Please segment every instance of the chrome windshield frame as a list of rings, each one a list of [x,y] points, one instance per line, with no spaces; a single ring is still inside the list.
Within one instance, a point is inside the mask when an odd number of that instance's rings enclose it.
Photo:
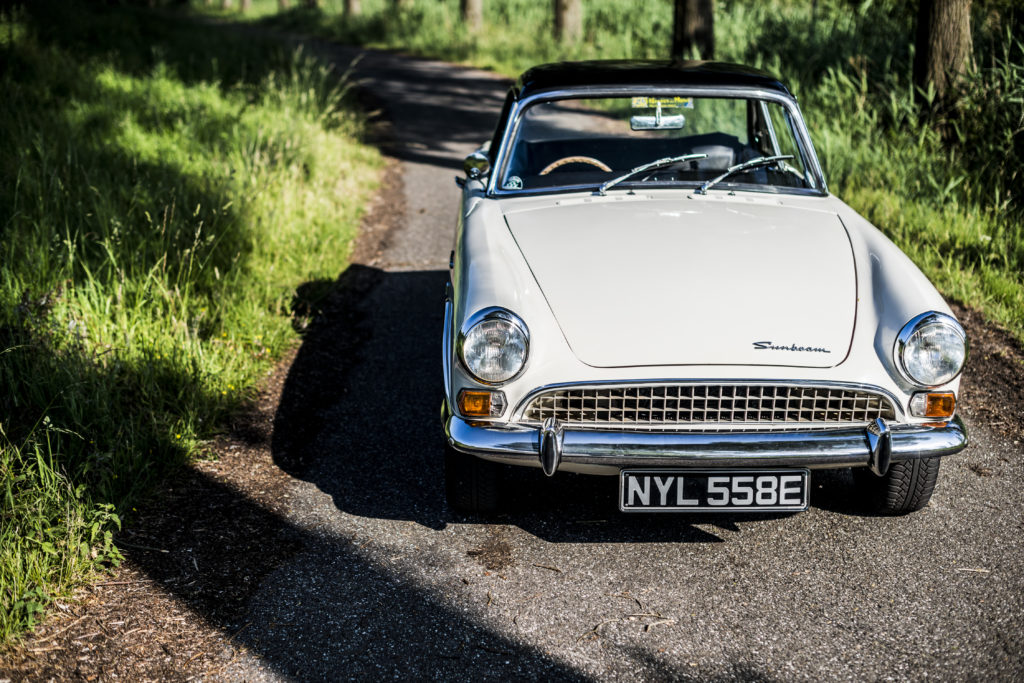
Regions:
[[[820,196],[828,196],[828,187],[798,104],[795,99],[776,91],[759,88],[726,87],[677,87],[630,85],[626,86],[579,87],[538,93],[514,102],[509,114],[511,122],[505,129],[486,188],[486,194],[490,197],[504,197],[527,196],[557,192],[576,192],[596,188],[600,183],[513,190],[501,188],[498,180],[506,175],[510,148],[518,135],[523,112],[537,102],[571,99],[590,99],[604,97],[625,97],[641,94],[651,96],[713,97],[727,99],[754,99],[771,101],[784,106],[789,113],[798,139],[802,160],[819,187],[813,188],[791,188],[793,194]],[[790,187],[785,190],[752,188],[752,191],[765,191],[789,194]],[[673,183],[671,189],[680,189],[680,185]]]

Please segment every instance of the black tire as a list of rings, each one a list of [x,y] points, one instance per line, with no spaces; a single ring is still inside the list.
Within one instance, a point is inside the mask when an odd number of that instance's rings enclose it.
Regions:
[[[500,492],[501,466],[497,464],[456,450],[446,445],[445,462],[445,479],[446,497],[449,505],[453,510],[468,514],[488,515],[497,512],[500,506],[501,497]]]
[[[893,463],[885,476],[878,477],[866,467],[853,468],[853,473],[855,485],[861,498],[871,511],[889,515],[902,515],[922,509],[930,500],[938,478],[940,463],[940,457],[927,457]]]

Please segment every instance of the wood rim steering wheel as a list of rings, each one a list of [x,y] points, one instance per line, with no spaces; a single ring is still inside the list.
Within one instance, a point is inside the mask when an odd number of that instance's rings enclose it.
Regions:
[[[600,160],[591,157],[583,156],[568,156],[556,160],[547,165],[544,169],[540,171],[539,175],[545,175],[562,166],[573,163],[581,163],[593,165],[605,172],[612,172],[612,169]]]

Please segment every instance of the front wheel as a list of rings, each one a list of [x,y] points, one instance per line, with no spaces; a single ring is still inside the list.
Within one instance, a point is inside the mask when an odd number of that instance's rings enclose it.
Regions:
[[[856,488],[861,498],[872,511],[890,515],[902,515],[922,509],[929,502],[937,481],[940,463],[940,457],[927,457],[893,463],[890,467],[886,475],[879,477],[866,467],[853,468],[853,475]]]
[[[446,498],[451,509],[464,513],[485,515],[495,513],[500,507],[500,465],[456,450],[446,445],[445,454],[445,476]]]

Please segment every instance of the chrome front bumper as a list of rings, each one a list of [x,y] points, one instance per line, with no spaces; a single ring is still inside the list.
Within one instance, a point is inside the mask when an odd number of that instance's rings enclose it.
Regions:
[[[470,424],[459,417],[447,415],[445,421],[446,434],[451,447],[490,460],[510,464],[541,467],[550,475],[557,470],[614,475],[621,467],[740,468],[763,467],[796,467],[816,469],[867,466],[881,474],[887,470],[890,462],[954,454],[966,447],[968,440],[966,429],[958,417],[941,426],[872,424],[869,428],[828,431],[751,433],[747,432],[692,433],[684,432],[627,432],[574,430],[549,423],[540,428],[479,426]]]

